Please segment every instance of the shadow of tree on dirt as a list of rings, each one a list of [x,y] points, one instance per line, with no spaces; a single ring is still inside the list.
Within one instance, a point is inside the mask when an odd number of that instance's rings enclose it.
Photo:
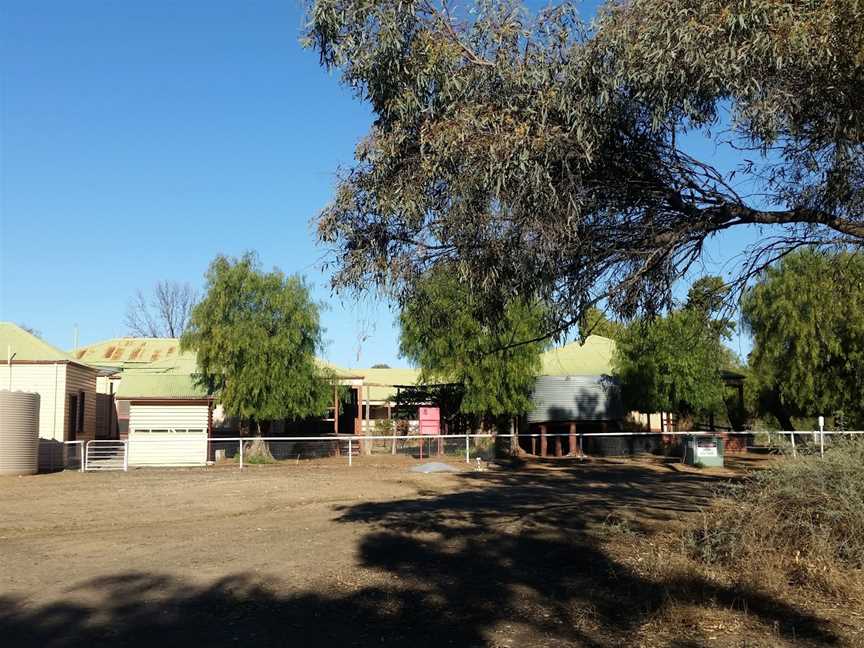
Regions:
[[[493,471],[460,475],[465,488],[450,493],[430,492],[411,499],[366,503],[336,508],[337,522],[367,528],[356,549],[358,565],[381,577],[353,590],[295,592],[247,573],[230,576],[202,588],[154,573],[127,573],[91,580],[68,589],[61,601],[37,607],[10,598],[0,599],[0,636],[5,645],[20,647],[136,646],[332,646],[409,645],[415,648],[430,646],[573,646],[600,647],[638,644],[641,625],[662,615],[673,600],[708,614],[712,607],[743,609],[754,622],[774,629],[778,637],[816,646],[839,642],[820,620],[766,594],[720,585],[686,573],[657,583],[608,554],[591,529],[615,512],[637,507],[645,524],[635,530],[650,535],[652,524],[662,524],[682,511],[695,510],[708,494],[712,478],[610,466],[571,466],[556,470]],[[672,646],[724,645],[679,627],[664,644]]]

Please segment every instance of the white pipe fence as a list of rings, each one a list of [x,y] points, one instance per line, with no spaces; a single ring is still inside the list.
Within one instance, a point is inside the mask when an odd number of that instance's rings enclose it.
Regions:
[[[825,438],[833,435],[848,436],[863,435],[864,431],[842,431],[821,429],[796,431],[762,431],[758,430],[734,432],[688,431],[575,432],[519,433],[477,433],[430,435],[414,434],[297,436],[263,437],[210,437],[206,439],[205,454],[200,465],[211,462],[218,445],[229,446],[236,444],[239,468],[243,469],[249,462],[246,456],[247,444],[260,441],[268,444],[291,443],[316,443],[329,444],[334,450],[333,454],[341,457],[344,446],[348,465],[352,467],[355,454],[364,450],[369,454],[370,445],[376,441],[390,441],[395,455],[396,443],[416,442],[420,452],[422,460],[425,442],[430,442],[427,457],[441,454],[443,449],[454,449],[453,442],[464,442],[464,459],[466,463],[471,463],[471,439],[505,439],[540,438],[553,439],[561,437],[579,439],[579,455],[574,448],[568,447],[569,453],[563,456],[583,458],[583,440],[589,438],[630,437],[653,437],[716,436],[720,435],[741,436],[768,435],[769,448],[773,448],[772,435],[779,437],[789,437],[793,458],[798,456],[796,437],[812,436],[814,447],[824,456]],[[87,441],[66,441],[66,445],[78,445],[81,459],[79,468],[82,472],[88,469],[88,447],[105,445],[105,455],[109,448],[122,454],[122,470],[129,470],[129,440],[91,440]],[[170,449],[170,444],[183,441],[169,438],[146,440],[150,443],[168,444],[165,448]],[[433,451],[433,440],[438,445],[437,452]],[[173,464],[166,462],[165,467]]]

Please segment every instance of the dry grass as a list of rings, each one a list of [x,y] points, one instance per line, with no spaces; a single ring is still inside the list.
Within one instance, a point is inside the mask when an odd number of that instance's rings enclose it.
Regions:
[[[771,579],[778,586],[789,585],[844,597],[860,592],[864,567],[864,441],[838,441],[822,458],[813,455],[794,459],[788,458],[749,476],[745,481],[722,490],[713,505],[702,512],[699,525],[684,534],[686,552],[703,564],[724,567],[743,577],[757,577],[762,584]]]

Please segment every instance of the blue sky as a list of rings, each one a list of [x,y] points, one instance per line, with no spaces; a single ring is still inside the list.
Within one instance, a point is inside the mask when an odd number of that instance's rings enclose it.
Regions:
[[[299,1],[70,2],[3,2],[0,6],[0,318],[36,327],[49,342],[68,350],[77,324],[81,345],[126,333],[123,321],[126,305],[136,289],[147,289],[160,279],[188,281],[199,287],[209,261],[218,253],[233,255],[256,249],[265,266],[305,274],[315,285],[316,296],[330,305],[323,317],[329,342],[326,356],[335,363],[357,366],[358,336],[367,333],[358,364],[397,363],[398,336],[389,307],[367,300],[360,303],[330,294],[327,275],[319,269],[323,251],[315,245],[311,221],[332,195],[337,168],[351,163],[353,148],[371,124],[370,111],[318,65],[317,55],[297,44],[304,21]],[[748,236],[740,234],[711,243],[709,271],[746,242]]]

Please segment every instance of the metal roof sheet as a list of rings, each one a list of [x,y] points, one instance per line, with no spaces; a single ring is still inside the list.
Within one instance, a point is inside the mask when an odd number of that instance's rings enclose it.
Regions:
[[[128,366],[137,366],[174,358],[180,355],[179,338],[153,338],[121,337],[94,343],[74,350],[71,354],[78,360],[97,366],[117,368],[124,368]]]
[[[349,369],[345,371],[362,377],[365,385],[368,389],[368,397],[371,401],[382,402],[395,400],[397,385],[416,385],[421,371],[411,368],[361,368],[359,369]]]
[[[207,396],[207,391],[196,383],[194,376],[189,374],[150,373],[131,370],[124,373],[117,391],[117,398],[123,399],[142,398],[172,398],[176,399],[191,398],[202,398]]]
[[[548,350],[541,355],[542,368],[541,375],[546,376],[597,375],[612,375],[612,360],[615,348],[614,341],[605,337],[592,335],[587,337],[583,344],[572,342],[561,347]]]
[[[30,333],[12,322],[0,322],[0,361],[5,363],[7,347],[11,347],[14,357],[13,361],[28,361],[35,362],[44,361],[71,362],[84,366],[90,366],[85,362],[79,360]]]

